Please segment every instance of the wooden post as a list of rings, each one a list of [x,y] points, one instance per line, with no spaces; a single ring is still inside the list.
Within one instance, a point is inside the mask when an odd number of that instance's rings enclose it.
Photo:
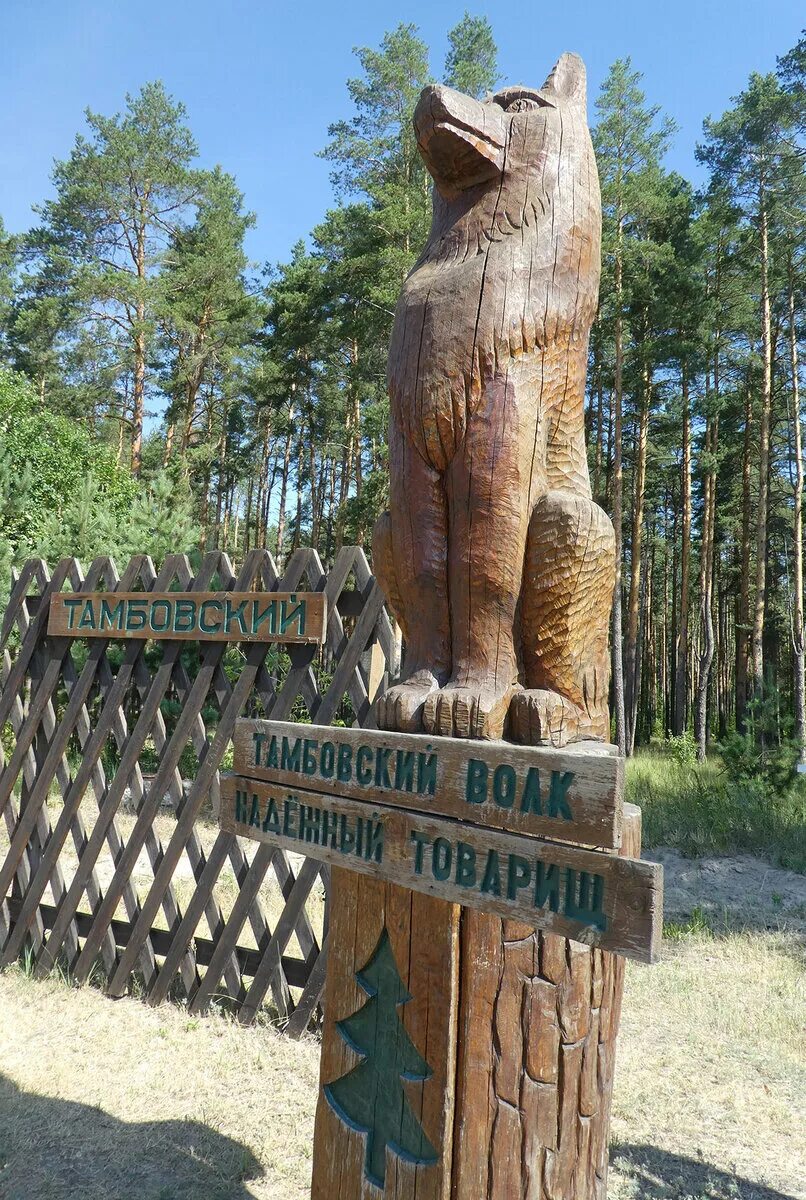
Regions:
[[[342,868],[332,870],[329,949],[319,1095],[315,1131],[312,1200],[388,1200],[446,1200],[450,1197],[458,1011],[459,907],[392,884],[371,880]],[[347,1076],[359,1060],[339,1024],[359,1011],[368,998],[357,979],[375,951],[385,930],[402,984],[412,999],[384,1017],[388,1022],[397,1019],[433,1074],[401,1084],[403,1041],[398,1039],[401,1061],[376,1064],[385,1077],[366,1084],[373,1103],[387,1099],[396,1106],[397,1137],[404,1154],[394,1154],[381,1145],[369,1146],[367,1134],[349,1126],[336,1110],[324,1089]],[[428,1146],[406,1138],[406,1108],[425,1134]],[[371,1160],[379,1156],[386,1169],[372,1175]]]
[[[337,868],[331,875],[331,930],[313,1168],[312,1200],[449,1200],[606,1200],[610,1111],[625,964],[623,957],[473,910],[455,906]],[[367,1000],[356,978],[373,954],[384,928],[388,929],[394,957],[412,1001],[402,1007],[403,1026],[434,1072],[429,1079],[406,1085],[406,1095],[438,1157],[435,1163],[416,1163],[392,1152],[387,1153],[387,1174],[380,1189],[366,1177],[367,1134],[351,1128],[337,1115],[324,1089],[356,1067],[357,1058],[338,1026]],[[640,811],[627,805],[621,854],[632,857],[640,852]]]
[[[458,1081],[455,1112],[453,1200],[606,1200],[610,1112],[625,963],[624,957],[466,909],[462,921]],[[622,854],[636,856],[640,853],[640,810],[626,805]]]

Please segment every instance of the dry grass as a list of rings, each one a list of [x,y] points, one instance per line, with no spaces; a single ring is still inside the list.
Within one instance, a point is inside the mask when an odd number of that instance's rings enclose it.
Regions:
[[[803,951],[788,935],[738,934],[716,939],[702,928],[666,943],[663,962],[649,969],[630,964],[618,1054],[617,1082],[611,1130],[614,1166],[610,1194],[613,1200],[664,1197],[698,1200],[769,1200],[806,1196],[806,994]]]
[[[90,987],[77,992],[57,981],[32,982],[19,968],[0,977],[0,1198],[8,1200],[296,1200],[307,1197],[318,1059],[316,1042],[293,1043],[266,1026],[245,1030],[221,1016],[193,1020],[177,1005],[152,1010],[133,1000],[111,1002]],[[613,1116],[614,1164],[610,1190],[611,1200],[772,1200],[806,1196],[806,1149],[802,1135],[806,1084],[803,970],[790,937],[749,933],[718,939],[701,930],[677,935],[661,965],[647,970],[630,965]]]

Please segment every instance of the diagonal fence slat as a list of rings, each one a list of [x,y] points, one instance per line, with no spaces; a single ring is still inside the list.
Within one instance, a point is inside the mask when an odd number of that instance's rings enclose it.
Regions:
[[[28,889],[15,924],[15,929],[4,949],[1,961],[4,966],[19,955],[24,937],[53,871],[58,868],[59,856],[69,832],[73,833],[79,857],[85,860],[87,838],[79,814],[79,806],[85,789],[92,779],[94,786],[104,786],[103,768],[97,759],[105,737],[89,733],[90,722],[85,705],[77,715],[77,728],[83,757],[75,779],[60,781],[63,798],[63,807],[55,827],[51,830],[35,876]],[[94,907],[100,900],[100,887],[91,869],[85,881],[90,906]],[[75,685],[75,671],[69,656],[65,658],[63,677],[69,693]],[[55,960],[46,947],[38,959],[38,973],[44,973],[44,964],[51,967]],[[124,682],[122,677],[120,695],[113,698],[113,708],[109,710],[111,720],[119,714],[119,705],[125,693]],[[132,563],[121,585],[127,587],[132,583],[136,572]],[[114,959],[115,944],[109,939],[105,945],[109,950],[111,960],[103,953],[108,967]],[[55,728],[56,720],[51,701],[46,714],[49,724]],[[68,959],[73,960],[78,945],[68,948]],[[62,896],[58,907],[68,908],[67,897]],[[112,569],[108,565],[106,582],[108,586]],[[99,725],[103,730],[103,716]]]
[[[294,1037],[307,1030],[321,1003],[327,947],[327,868],[277,847],[260,847],[218,830],[219,776],[239,715],[373,725],[375,694],[394,666],[395,636],[378,586],[361,547],[343,547],[328,570],[314,549],[297,548],[280,573],[267,549],[249,551],[236,575],[226,553],[205,554],[195,575],[185,555],[169,555],[158,573],[147,556],[135,556],[120,577],[108,556],[93,560],[84,576],[76,559],[63,559],[50,575],[46,563],[32,558],[16,574],[0,628],[0,905],[0,966],[29,953],[39,976],[64,960],[74,981],[84,983],[101,963],[99,981],[112,996],[124,993],[138,977],[150,1004],[181,993],[196,1013],[215,1001],[227,1003],[245,1024],[267,1006]],[[46,634],[50,596],[66,588],[76,591],[321,591],[327,596],[328,616],[324,643],[288,645],[127,641],[116,638],[74,639]]]

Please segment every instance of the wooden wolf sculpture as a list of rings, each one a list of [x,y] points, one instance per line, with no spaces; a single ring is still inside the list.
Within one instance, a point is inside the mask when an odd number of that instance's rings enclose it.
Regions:
[[[406,638],[404,677],[379,700],[380,727],[479,738],[511,737],[527,743],[555,743],[608,736],[608,624],[614,578],[614,536],[609,518],[592,502],[582,416],[588,339],[599,296],[601,211],[597,171],[586,118],[585,70],[578,56],[563,54],[541,90],[510,86],[482,103],[443,86],[426,87],[413,117],[419,149],[434,180],[432,228],[426,247],[405,283],[396,311],[389,358],[391,511],[378,519],[373,536],[374,567]]]

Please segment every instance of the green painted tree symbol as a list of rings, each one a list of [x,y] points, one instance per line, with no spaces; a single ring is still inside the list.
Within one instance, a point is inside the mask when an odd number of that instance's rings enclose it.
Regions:
[[[412,998],[403,984],[391,949],[388,932],[384,929],[372,957],[354,977],[370,999],[351,1016],[336,1024],[343,1039],[363,1059],[354,1069],[324,1088],[326,1098],[341,1120],[351,1128],[366,1135],[365,1176],[377,1188],[384,1189],[386,1146],[403,1159],[415,1164],[434,1165],[439,1157],[412,1111],[401,1080],[424,1081],[431,1076],[432,1070],[421,1056],[405,1030],[396,1010]]]

